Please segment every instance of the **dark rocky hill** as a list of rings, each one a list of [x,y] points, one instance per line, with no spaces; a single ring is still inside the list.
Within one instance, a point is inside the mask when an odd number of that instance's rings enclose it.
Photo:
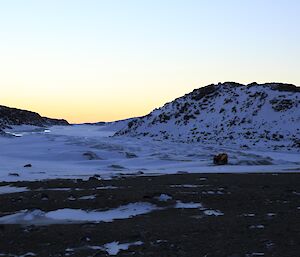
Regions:
[[[61,125],[69,125],[69,124],[66,120],[62,119],[56,119],[44,117],[41,116],[37,113],[25,110],[18,109],[16,108],[12,108],[4,106],[0,106],[0,128],[5,128],[11,125],[29,125],[40,126]]]

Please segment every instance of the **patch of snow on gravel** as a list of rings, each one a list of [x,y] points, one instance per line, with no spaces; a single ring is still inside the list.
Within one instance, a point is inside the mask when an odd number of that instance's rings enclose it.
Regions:
[[[117,241],[113,241],[115,242],[108,243],[100,247],[96,246],[90,246],[89,248],[97,250],[103,250],[107,252],[109,256],[110,255],[116,255],[122,250],[128,250],[130,246],[138,246],[143,244],[143,242],[139,241],[131,243],[125,243],[121,244]]]
[[[221,212],[222,211],[216,210],[205,210],[204,213],[205,215],[212,216],[222,216],[225,214]]]
[[[166,194],[161,194],[160,196],[156,197],[155,198],[159,201],[165,202],[169,200],[172,200],[172,197]]]
[[[48,212],[44,212],[40,210],[35,210],[31,211],[25,210],[13,214],[0,217],[0,224],[23,224],[27,225],[31,224],[36,225],[59,224],[73,223],[92,222],[111,222],[116,219],[125,219],[130,218],[134,216],[145,214],[153,211],[159,209],[158,207],[152,204],[144,202],[138,202],[136,203],[132,203],[118,207],[118,208],[102,211],[89,211],[78,209],[60,209]]]
[[[192,209],[203,208],[202,204],[200,203],[196,203],[192,202],[188,203],[184,203],[180,201],[177,201],[175,207],[175,208],[182,209]]]
[[[101,190],[110,189],[118,189],[118,187],[112,186],[99,186],[101,187],[96,187],[97,190]]]
[[[264,229],[264,225],[252,225],[251,224],[250,229]]]
[[[17,193],[29,191],[27,187],[16,187],[9,185],[5,186],[0,186],[0,194],[4,194]]]
[[[96,195],[90,195],[86,196],[83,196],[77,199],[82,200],[92,200],[96,198]]]

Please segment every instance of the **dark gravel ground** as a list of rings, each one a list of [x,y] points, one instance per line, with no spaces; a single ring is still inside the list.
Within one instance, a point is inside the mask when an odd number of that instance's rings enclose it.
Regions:
[[[240,257],[263,256],[300,257],[300,174],[177,174],[177,175],[126,177],[110,180],[102,180],[92,179],[88,181],[76,180],[55,180],[32,182],[0,183],[2,185],[26,186],[32,190],[25,192],[0,195],[0,217],[25,209],[39,209],[47,211],[63,208],[70,208],[90,210],[114,208],[125,204],[137,202],[149,202],[165,208],[146,214],[123,220],[118,220],[108,223],[62,224],[43,226],[33,226],[0,224],[0,256],[30,256],[25,254],[30,252],[40,256],[109,256],[106,251],[87,248],[90,246],[100,246],[115,241],[122,243],[142,241],[143,245],[131,246],[128,250],[120,251],[117,256],[178,257]],[[193,202],[202,203],[205,208],[223,212],[224,216],[206,216],[202,210],[196,209],[177,209],[173,207],[177,200],[184,202]],[[161,194],[167,194],[173,198],[167,202],[160,202],[155,197]],[[78,197],[96,194],[95,200],[79,200]],[[50,188],[70,188],[70,191],[46,190]],[[114,186],[118,189],[94,189],[102,186]],[[183,187],[182,185],[197,185]]]

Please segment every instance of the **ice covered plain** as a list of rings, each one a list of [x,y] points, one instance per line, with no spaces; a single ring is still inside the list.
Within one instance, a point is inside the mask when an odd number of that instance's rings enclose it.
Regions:
[[[82,125],[64,126],[54,126],[46,129],[32,126],[16,126],[6,131],[17,136],[9,137],[0,137],[1,146],[0,151],[0,181],[12,181],[62,178],[88,178],[96,174],[104,178],[108,178],[122,174],[174,174],[180,172],[236,172],[240,173],[247,172],[288,172],[299,171],[300,165],[299,152],[293,151],[271,151],[267,149],[249,150],[215,146],[203,146],[197,142],[191,143],[179,143],[168,141],[154,140],[150,138],[138,138],[126,136],[118,137],[112,137],[115,132],[113,124],[105,126]],[[227,152],[230,157],[229,165],[223,166],[212,166],[212,156],[218,152]],[[24,168],[25,164],[31,164],[32,168]]]

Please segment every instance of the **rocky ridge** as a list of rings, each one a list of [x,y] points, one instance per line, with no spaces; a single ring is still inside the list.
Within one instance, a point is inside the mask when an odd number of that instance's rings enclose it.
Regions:
[[[0,129],[3,129],[13,125],[26,125],[41,126],[41,127],[53,125],[69,125],[69,124],[66,120],[62,119],[56,119],[44,117],[41,116],[37,113],[25,110],[18,109],[16,108],[12,108],[4,106],[0,106]]]
[[[261,84],[253,83],[246,85],[233,82],[224,82],[226,83],[213,84],[195,90],[166,104],[162,107],[151,112],[148,115],[130,120],[126,126],[115,134],[117,136],[124,135],[142,137],[152,137],[159,140],[166,139],[183,142],[198,142],[203,144],[234,145],[244,148],[259,147],[264,147],[271,148],[275,150],[282,149],[286,150],[295,149],[300,150],[300,87],[291,84],[275,83],[271,83]]]

